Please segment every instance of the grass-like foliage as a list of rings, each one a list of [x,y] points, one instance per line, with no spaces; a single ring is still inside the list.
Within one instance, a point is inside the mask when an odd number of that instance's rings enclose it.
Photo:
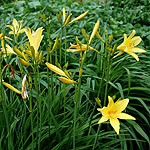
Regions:
[[[140,3],[135,0],[131,1],[124,0],[100,1],[93,1],[87,0],[82,2],[78,2],[71,0],[56,1],[48,0],[22,0],[6,1],[2,0],[0,8],[0,103],[0,150],[68,150],[72,149],[75,150],[103,150],[110,149],[133,150],[137,149],[144,150],[150,146],[149,137],[150,132],[149,127],[149,118],[150,112],[149,108],[150,94],[150,28],[149,10],[150,2],[143,0]]]

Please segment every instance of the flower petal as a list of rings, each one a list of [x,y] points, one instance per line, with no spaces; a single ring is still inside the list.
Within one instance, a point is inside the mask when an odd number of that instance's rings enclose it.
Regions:
[[[113,127],[117,134],[119,134],[120,127],[120,123],[118,119],[117,118],[113,119],[115,118],[111,118],[110,121],[111,126]]]
[[[146,52],[146,51],[140,48],[132,48],[131,51],[134,52],[138,53],[142,53]]]
[[[132,116],[128,114],[124,113],[121,113],[117,115],[117,118],[122,119],[124,119],[135,120],[137,119]]]
[[[25,32],[29,40],[31,46],[34,46],[33,39],[31,32],[31,29],[30,28],[26,28],[26,31]]]
[[[123,54],[125,52],[121,51],[118,53],[118,54],[113,57],[114,58],[115,58]]]
[[[43,32],[43,28],[41,27],[42,28],[38,28],[35,33],[33,39],[34,45],[33,46],[35,50],[35,57],[37,57],[37,53],[41,42],[43,37],[42,32]]]
[[[134,29],[130,35],[127,40],[131,40],[132,38],[136,33],[136,31]]]
[[[134,53],[130,51],[126,51],[126,53],[127,53],[133,57],[138,61],[139,61],[139,60],[138,56]]]
[[[113,101],[112,97],[108,96],[108,98],[109,102],[107,107],[109,108],[113,106],[114,105],[114,101]]]
[[[129,99],[125,99],[115,102],[114,106],[115,104],[114,108],[116,109],[116,114],[118,114],[122,112],[127,106],[129,102]]]
[[[134,45],[132,46],[136,46],[143,40],[139,37],[141,36],[137,36],[133,38],[129,41]]]
[[[108,118],[107,118],[103,116],[102,116],[98,123],[99,124],[104,122],[108,120]]]

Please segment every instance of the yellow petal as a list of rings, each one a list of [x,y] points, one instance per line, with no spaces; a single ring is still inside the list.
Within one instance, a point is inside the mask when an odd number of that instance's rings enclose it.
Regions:
[[[124,34],[124,42],[126,42],[127,38],[127,34]]]
[[[126,45],[124,44],[122,44],[118,46],[117,49],[118,50],[124,51],[126,47]]]
[[[122,51],[120,52],[116,55],[112,58],[115,58],[123,54],[125,52]]]
[[[14,31],[10,31],[9,34],[15,34]]]
[[[41,27],[42,28],[38,28],[35,33],[34,36],[33,40],[34,44],[33,46],[35,50],[35,57],[37,57],[39,47],[43,37],[42,32],[43,32],[43,28]],[[31,44],[31,46],[32,46],[32,45]]]
[[[130,35],[127,40],[131,40],[132,38],[136,33],[136,31],[134,29]]]
[[[142,53],[146,52],[146,51],[140,48],[132,48],[131,51],[134,52],[138,53]]]
[[[86,12],[82,14],[70,22],[71,23],[77,21],[81,19],[87,15],[89,11],[86,11]]]
[[[142,40],[140,37],[141,36],[137,36],[133,38],[129,41],[132,43],[133,47],[138,45]]]
[[[9,28],[12,30],[14,30],[13,26],[9,25],[5,26]]]
[[[114,107],[116,111],[116,115],[118,112],[118,114],[122,112],[127,106],[129,102],[129,99],[125,99],[115,102],[114,106],[115,105]]]
[[[64,83],[67,84],[71,84],[76,83],[76,81],[63,77],[59,77],[58,79]]]
[[[66,17],[65,12],[66,11],[64,7],[63,10],[63,23],[65,20],[65,15]]]
[[[137,119],[132,116],[128,114],[124,113],[121,113],[117,115],[117,118],[122,119],[124,119],[135,120]]]
[[[30,28],[26,28],[25,32],[29,40],[31,46],[34,46],[33,38],[31,33],[31,29]]]
[[[108,98],[109,102],[107,107],[111,108],[114,104],[114,102],[112,98],[113,97],[108,96]]]
[[[110,121],[111,126],[113,127],[117,134],[119,134],[120,126],[119,120],[116,118],[111,118]]]
[[[94,27],[93,31],[90,38],[89,43],[90,44],[98,29],[100,24],[100,21],[98,20]]]
[[[138,61],[139,61],[139,58],[138,57],[135,53],[128,51],[125,52],[127,53],[133,57]]]
[[[44,64],[46,64],[48,68],[57,74],[59,74],[59,75],[67,77],[65,73],[63,72],[65,71],[63,71],[57,67],[47,62]]]
[[[2,82],[3,84],[4,85],[13,91],[19,94],[21,94],[21,92],[11,85],[5,82]]]
[[[102,116],[98,123],[99,124],[104,122],[108,120],[108,118],[107,118],[103,116]]]
[[[12,41],[12,39],[6,36],[3,37],[6,39],[8,39]]]

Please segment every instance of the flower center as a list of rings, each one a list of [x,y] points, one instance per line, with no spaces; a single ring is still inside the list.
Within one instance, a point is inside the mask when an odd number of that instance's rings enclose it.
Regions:
[[[112,111],[108,111],[108,114],[109,118],[115,118],[116,116],[116,111],[110,110]]]

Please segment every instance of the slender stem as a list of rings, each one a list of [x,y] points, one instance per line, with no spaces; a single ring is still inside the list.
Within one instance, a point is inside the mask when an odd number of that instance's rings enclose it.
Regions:
[[[77,85],[75,85],[75,92],[74,105],[74,118],[73,131],[73,150],[75,150],[76,145],[75,147],[76,140],[75,136],[76,138],[76,122],[77,108],[77,96],[78,98],[77,93]]]
[[[39,129],[38,131],[39,125],[39,97],[38,99],[39,95],[38,96],[39,93],[38,88],[38,84],[37,79],[38,81],[37,77],[38,79],[37,74],[36,70],[37,72],[37,66],[35,62],[34,69],[34,77],[35,75],[34,83],[36,91],[36,95],[37,109],[37,130],[36,143],[38,146],[38,150],[40,149],[40,144],[38,140],[39,136],[38,138],[39,134]]]
[[[39,109],[40,121],[40,125],[39,138],[39,150],[40,150],[41,137],[42,123],[42,118],[41,105],[41,96],[39,93]],[[39,69],[37,66],[38,78],[38,90],[40,93],[40,80]]]
[[[106,105],[106,101],[107,97],[108,89],[109,75],[110,71],[110,56],[111,52],[109,52],[108,57],[107,71],[106,77],[107,75],[106,80],[106,85],[105,90],[104,103],[104,107]]]
[[[92,150],[95,150],[95,148],[97,141],[98,136],[101,126],[101,124],[99,124],[96,135],[93,146]]]
[[[61,64],[61,60],[62,52],[62,41],[63,29],[62,25],[61,24],[61,29],[60,42],[60,47],[59,60],[60,65]]]
[[[66,53],[67,47],[67,26],[65,26],[65,65],[67,61]]]
[[[32,150],[34,150],[34,142],[33,144],[34,140],[34,135],[33,122],[33,116],[32,103],[32,87],[30,90],[30,97],[29,101],[30,105],[30,110],[31,114],[30,115],[31,123],[32,137]]]

